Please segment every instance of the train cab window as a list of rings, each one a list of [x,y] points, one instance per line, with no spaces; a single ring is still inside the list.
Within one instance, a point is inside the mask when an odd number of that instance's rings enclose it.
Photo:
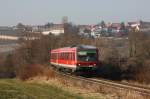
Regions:
[[[79,57],[77,57],[79,61],[97,61],[97,54],[96,50],[86,50],[84,51],[78,51],[77,56]]]

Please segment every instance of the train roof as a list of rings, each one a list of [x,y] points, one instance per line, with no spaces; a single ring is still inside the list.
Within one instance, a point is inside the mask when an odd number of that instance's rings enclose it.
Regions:
[[[98,49],[94,46],[88,45],[73,45],[75,46],[66,47],[52,50],[52,52],[63,51],[72,51],[86,49]]]
[[[96,49],[96,47],[91,45],[77,45],[76,47],[79,49]]]

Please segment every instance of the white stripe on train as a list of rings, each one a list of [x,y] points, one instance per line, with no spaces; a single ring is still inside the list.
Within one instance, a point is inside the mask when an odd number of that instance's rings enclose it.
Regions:
[[[70,68],[76,69],[77,66],[75,65],[70,65],[64,64],[60,64],[52,62],[51,63],[52,65],[61,66],[61,67]]]

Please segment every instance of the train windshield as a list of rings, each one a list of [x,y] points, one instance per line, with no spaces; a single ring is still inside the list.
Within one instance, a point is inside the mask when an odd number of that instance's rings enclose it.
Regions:
[[[85,51],[78,51],[77,55],[78,57],[78,61],[97,61],[97,54],[96,50],[89,50]]]

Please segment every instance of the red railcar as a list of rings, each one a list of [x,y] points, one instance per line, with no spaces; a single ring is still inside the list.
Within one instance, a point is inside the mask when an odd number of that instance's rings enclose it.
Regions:
[[[87,45],[80,45],[76,46],[68,47],[56,49],[50,51],[50,63],[53,65],[59,67],[57,68],[62,68],[69,69],[73,71],[82,70],[88,70],[86,69],[95,70],[97,68],[98,62],[98,49],[96,47]]]

